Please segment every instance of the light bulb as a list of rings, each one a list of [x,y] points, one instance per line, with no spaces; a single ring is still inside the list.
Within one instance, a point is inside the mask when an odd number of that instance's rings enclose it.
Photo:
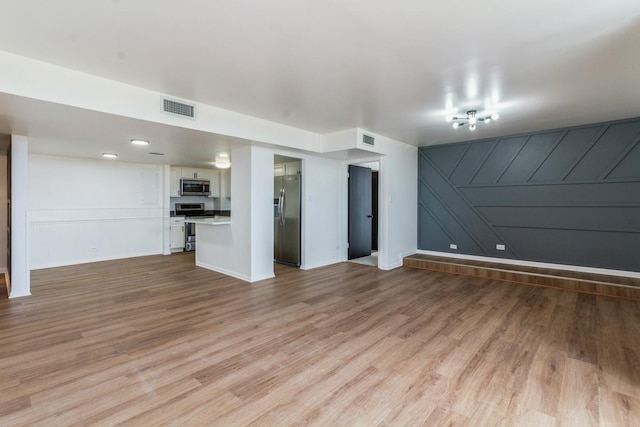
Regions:
[[[486,117],[484,120],[485,123],[490,123],[491,121],[491,117]]]
[[[459,123],[458,122],[454,122],[453,124],[453,128],[456,129],[459,127]]]
[[[453,120],[453,116],[451,115],[447,115],[445,118],[445,119],[447,122],[451,122]]]
[[[469,119],[469,123],[472,125],[475,125],[477,121],[476,117],[475,116],[471,116]]]
[[[491,115],[491,119],[496,120],[499,118],[499,114],[498,113],[494,113],[492,114]]]
[[[476,125],[475,124],[471,124],[469,128],[471,132],[472,131],[476,129]]]

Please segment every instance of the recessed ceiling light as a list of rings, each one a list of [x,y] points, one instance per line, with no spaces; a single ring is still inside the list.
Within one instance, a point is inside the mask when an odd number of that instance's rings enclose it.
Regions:
[[[104,153],[103,152],[102,157],[107,158],[113,159],[118,157],[118,155],[114,153]]]
[[[213,165],[217,168],[226,169],[231,167],[231,163],[229,159],[227,154],[221,154],[217,156],[216,155],[216,160],[215,162],[211,162],[209,163]]]
[[[141,146],[145,146],[149,145],[149,141],[148,140],[136,139],[132,139],[131,142],[132,144]]]

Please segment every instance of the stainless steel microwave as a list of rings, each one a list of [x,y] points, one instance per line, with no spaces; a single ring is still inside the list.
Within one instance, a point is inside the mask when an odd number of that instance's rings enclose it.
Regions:
[[[180,196],[210,196],[210,180],[190,179],[180,179]]]

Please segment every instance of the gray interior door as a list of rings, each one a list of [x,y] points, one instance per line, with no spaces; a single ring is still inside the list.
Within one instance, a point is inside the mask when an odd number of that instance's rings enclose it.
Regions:
[[[371,169],[352,165],[349,165],[348,194],[348,234],[349,240],[348,259],[358,258],[371,255],[371,249],[372,223],[373,219],[372,210],[372,184]]]

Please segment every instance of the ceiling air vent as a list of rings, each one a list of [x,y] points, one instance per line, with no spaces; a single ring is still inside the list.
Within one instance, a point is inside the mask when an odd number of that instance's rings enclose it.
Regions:
[[[363,135],[363,143],[372,146],[374,146],[374,137],[364,134]]]
[[[166,113],[194,119],[195,117],[195,106],[193,105],[187,104],[166,98],[163,98],[163,111]]]

